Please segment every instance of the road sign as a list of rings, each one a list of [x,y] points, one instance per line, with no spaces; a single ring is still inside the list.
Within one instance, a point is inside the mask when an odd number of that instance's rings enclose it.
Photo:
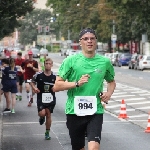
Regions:
[[[117,35],[113,34],[111,36],[111,40],[114,41],[118,40],[117,39]]]

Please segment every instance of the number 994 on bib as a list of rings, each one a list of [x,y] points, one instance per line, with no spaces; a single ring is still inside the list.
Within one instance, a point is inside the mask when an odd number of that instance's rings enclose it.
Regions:
[[[96,96],[75,96],[74,101],[74,111],[77,116],[81,116],[92,115],[95,113],[96,113],[97,109],[97,100]]]

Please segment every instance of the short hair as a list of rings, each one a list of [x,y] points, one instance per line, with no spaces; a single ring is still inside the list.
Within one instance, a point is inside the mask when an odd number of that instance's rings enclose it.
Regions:
[[[53,65],[53,62],[51,58],[46,58],[44,62],[45,65],[45,62],[50,61]]]
[[[22,53],[20,52],[18,52],[17,55],[22,56]]]
[[[1,60],[1,63],[8,64],[9,64],[9,59],[5,58]]]

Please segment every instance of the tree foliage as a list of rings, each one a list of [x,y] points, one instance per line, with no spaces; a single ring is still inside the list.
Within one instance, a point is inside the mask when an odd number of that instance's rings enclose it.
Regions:
[[[19,22],[18,21],[20,17],[24,16],[27,12],[31,12],[33,10],[33,6],[34,2],[33,0],[25,0],[27,1],[23,0],[0,0],[0,31],[1,29],[0,35],[0,39],[10,34],[14,31],[15,28],[19,26]]]
[[[31,44],[34,42],[32,41],[37,41],[37,36],[38,34],[42,35],[40,34],[45,34],[44,27],[46,26],[50,26],[48,27],[53,28],[54,24],[52,22],[51,24],[51,19],[52,15],[50,11],[46,9],[36,9],[31,12],[32,13],[27,13],[23,20],[21,20],[21,27],[19,28],[20,36],[20,41],[19,41],[22,45]],[[38,33],[38,27],[41,26],[42,28],[42,32],[40,33]]]
[[[98,36],[99,41],[109,41],[113,30],[112,30],[114,25],[115,25],[115,34],[117,34],[118,40],[124,42],[126,42],[132,39],[133,40],[140,40],[143,33],[147,33],[149,36],[150,32],[150,1],[148,0],[91,0],[93,1],[85,0],[47,0],[47,6],[49,6],[53,7],[54,11],[54,13],[58,13],[60,14],[58,18],[57,18],[59,23],[59,27],[64,37],[67,38],[67,30],[70,30],[72,39],[77,39],[79,31],[83,28],[88,27],[94,28],[97,32]],[[77,4],[81,4],[79,5],[77,7]],[[114,20],[115,24],[113,24]]]

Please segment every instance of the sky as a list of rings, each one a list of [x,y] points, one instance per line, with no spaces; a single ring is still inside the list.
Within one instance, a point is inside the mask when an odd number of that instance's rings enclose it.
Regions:
[[[46,5],[47,0],[37,0],[37,3],[35,5],[36,8],[42,9],[46,9],[45,3]]]

